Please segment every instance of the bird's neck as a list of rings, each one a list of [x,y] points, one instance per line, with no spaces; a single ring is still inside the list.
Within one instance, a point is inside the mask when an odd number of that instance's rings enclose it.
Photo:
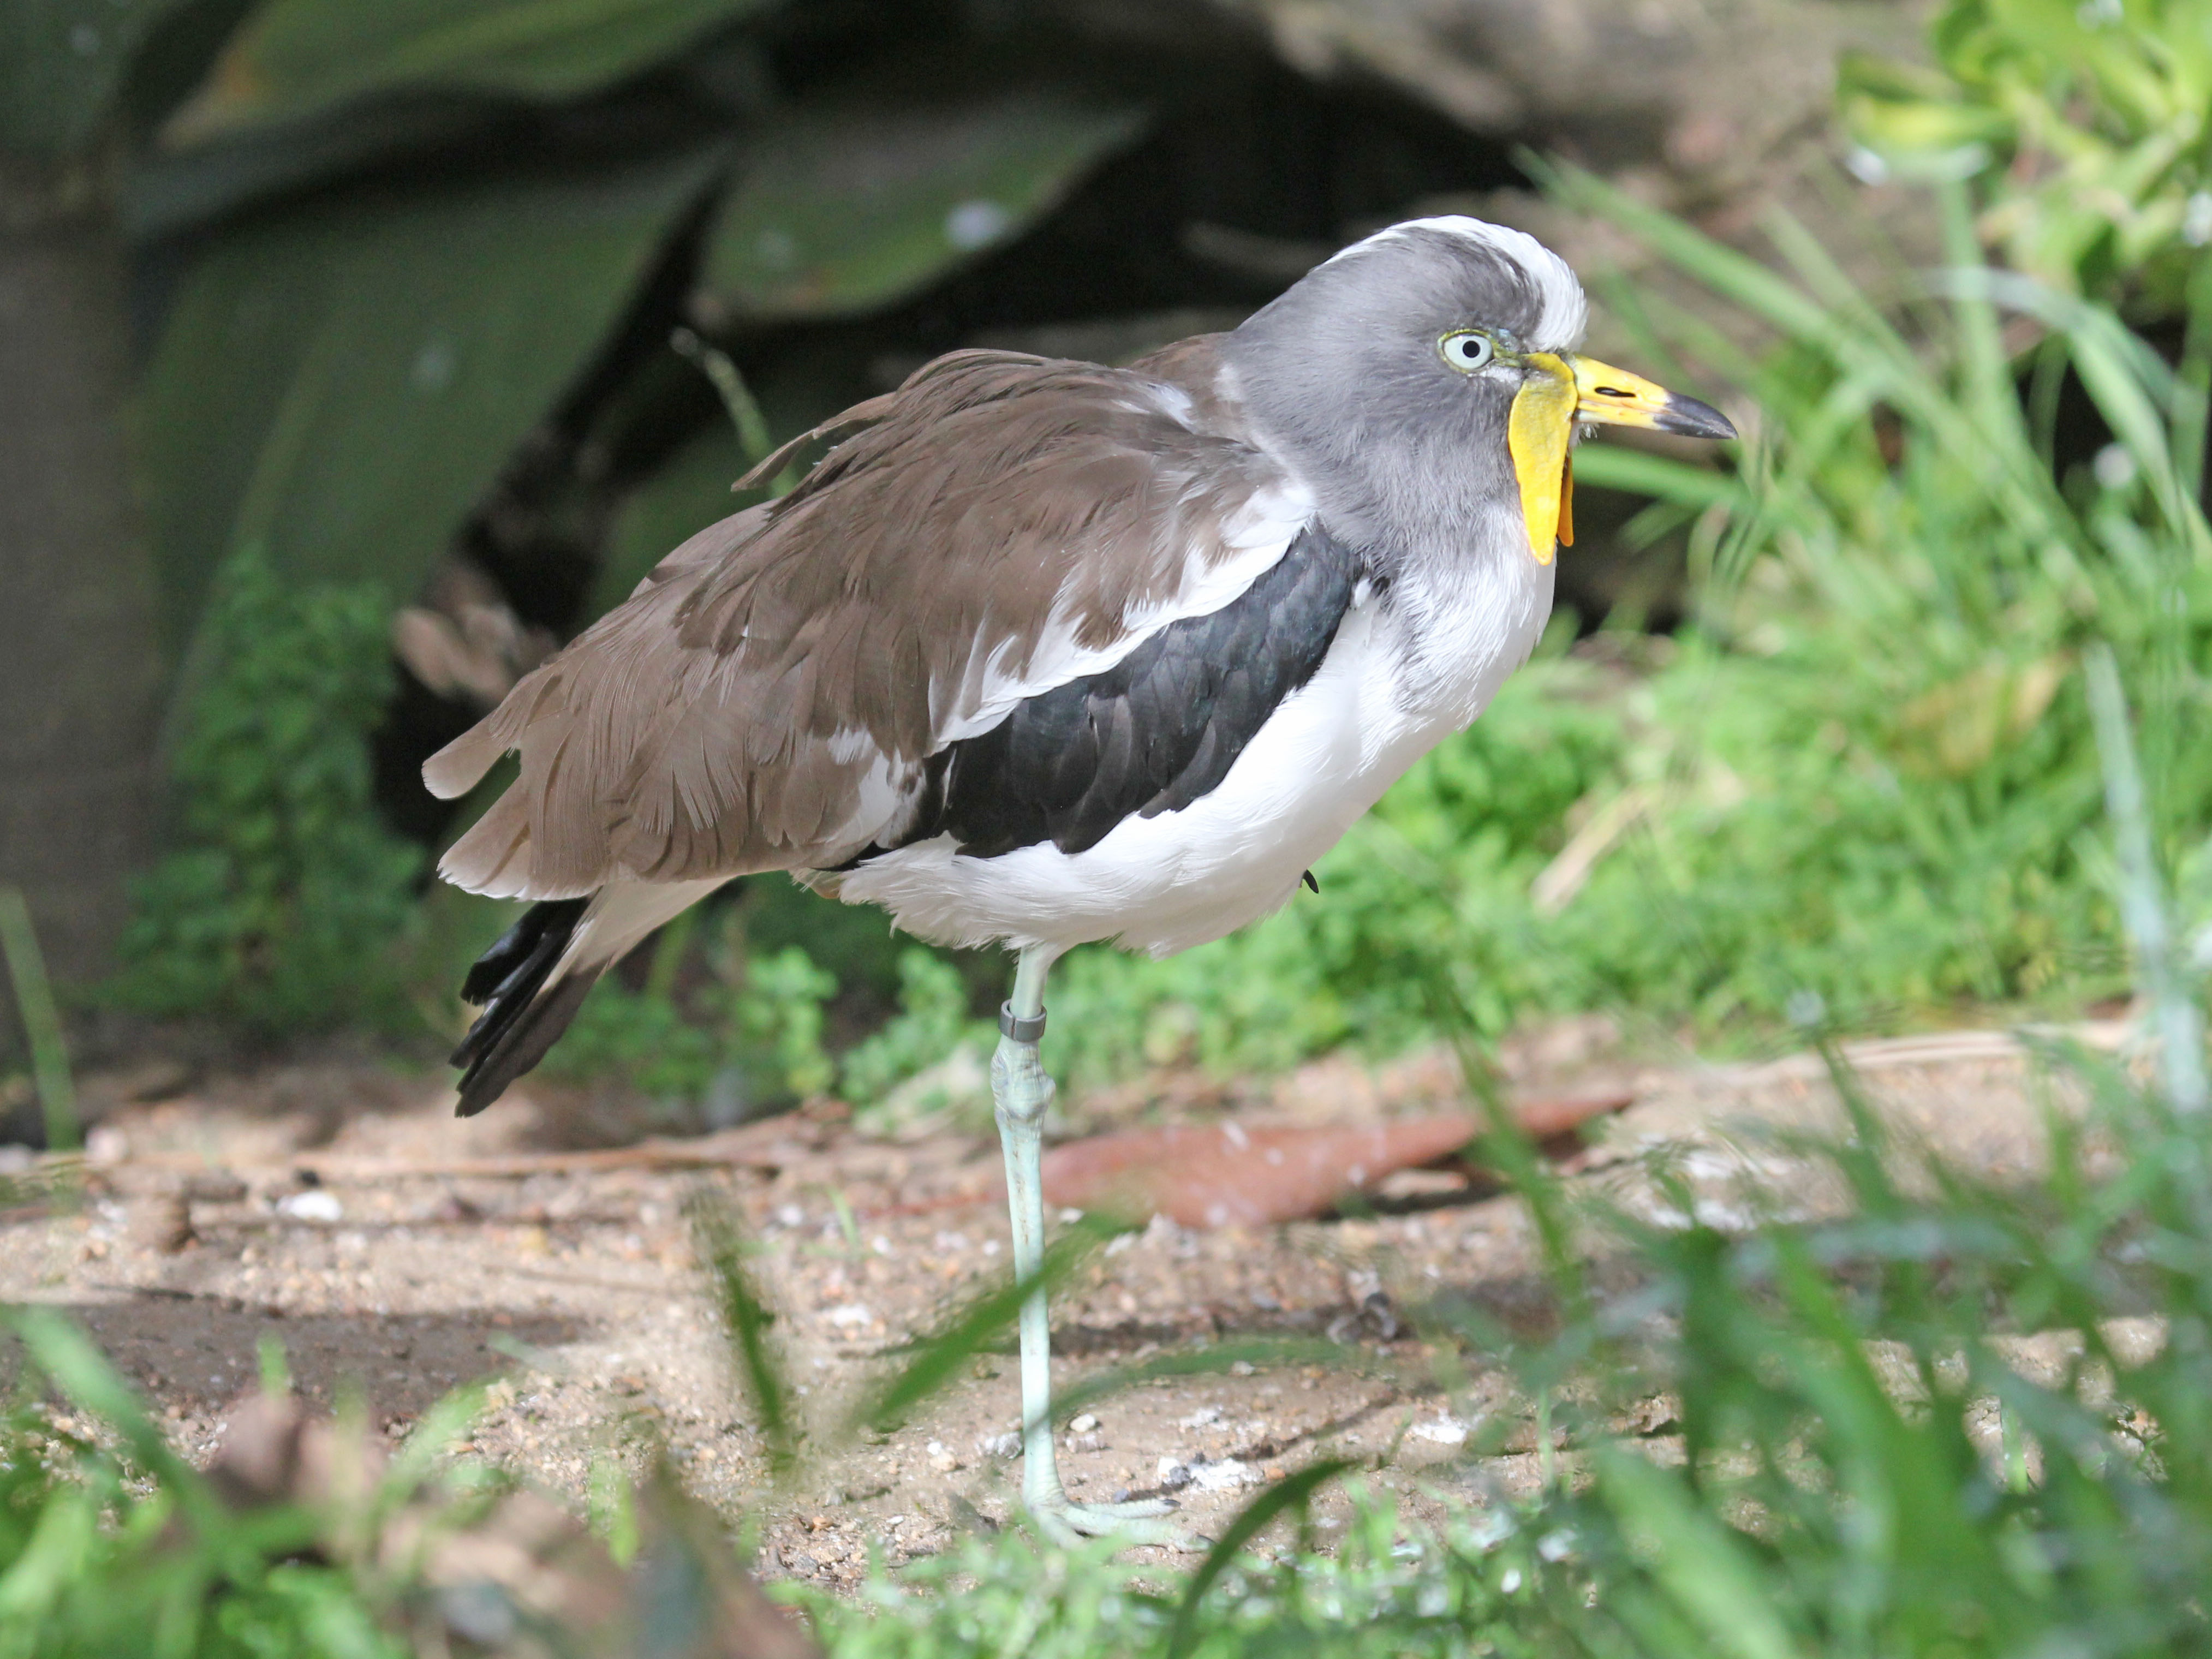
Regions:
[[[1471,458],[1467,450],[1427,455],[1404,446],[1348,442],[1344,452],[1313,457],[1268,430],[1245,401],[1232,366],[1216,359],[1203,380],[1222,431],[1261,450],[1312,496],[1322,527],[1362,557],[1370,578],[1370,597],[1400,660],[1397,699],[1424,715],[1462,726],[1478,714],[1504,675],[1527,659],[1549,617],[1554,568],[1531,557],[1507,457]]]
[[[1433,714],[1455,728],[1478,715],[1503,678],[1526,660],[1542,634],[1552,605],[1555,565],[1540,564],[1528,554],[1518,514],[1478,509],[1461,518],[1422,526],[1378,544],[1370,561],[1377,578],[1386,625],[1393,631],[1401,657],[1397,696],[1401,704]]]

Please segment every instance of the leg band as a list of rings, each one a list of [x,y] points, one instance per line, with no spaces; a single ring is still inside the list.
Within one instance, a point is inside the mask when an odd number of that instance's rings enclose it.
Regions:
[[[1017,1016],[1010,1001],[1002,1003],[998,1024],[1004,1036],[1017,1042],[1034,1044],[1040,1040],[1046,1028],[1047,1016],[1042,1009],[1033,1017]]]

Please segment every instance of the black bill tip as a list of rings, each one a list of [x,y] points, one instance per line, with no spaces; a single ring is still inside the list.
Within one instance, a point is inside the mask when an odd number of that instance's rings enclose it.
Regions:
[[[1739,434],[1731,422],[1717,410],[1700,400],[1670,392],[1666,403],[1651,422],[1657,430],[1687,437],[1713,440],[1734,439]]]

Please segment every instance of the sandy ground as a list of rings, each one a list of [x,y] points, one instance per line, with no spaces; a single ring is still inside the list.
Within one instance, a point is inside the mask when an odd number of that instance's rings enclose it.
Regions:
[[[957,1528],[1004,1523],[1018,1476],[1012,1354],[984,1355],[907,1428],[858,1442],[832,1433],[852,1398],[898,1361],[895,1350],[1006,1273],[1006,1222],[994,1194],[995,1141],[944,1133],[904,1145],[867,1139],[826,1112],[758,1123],[700,1143],[569,1152],[576,1101],[526,1085],[481,1120],[453,1120],[445,1075],[330,1062],[201,1081],[160,1101],[130,1097],[176,1088],[174,1074],[94,1077],[85,1092],[106,1106],[86,1165],[82,1206],[0,1211],[0,1299],[52,1304],[78,1318],[164,1413],[180,1444],[204,1458],[218,1441],[225,1407],[254,1382],[261,1340],[281,1340],[303,1395],[323,1405],[355,1389],[395,1440],[456,1384],[494,1378],[471,1449],[580,1506],[592,1460],[662,1441],[695,1492],[729,1512],[766,1516],[763,1571],[851,1584],[876,1547],[893,1563],[942,1548]],[[1511,1322],[1540,1307],[1523,1212],[1477,1176],[1427,1169],[1398,1176],[1368,1214],[1255,1230],[1187,1231],[1164,1220],[1117,1239],[1054,1305],[1057,1382],[1239,1338],[1296,1335],[1361,1351],[1370,1363],[1285,1367],[1151,1382],[1093,1404],[1061,1437],[1063,1472],[1079,1500],[1173,1492],[1194,1534],[1214,1534],[1255,1484],[1322,1455],[1364,1461],[1414,1509],[1534,1479],[1534,1432],[1516,1429],[1503,1455],[1471,1460],[1462,1449],[1470,1421],[1517,1409],[1498,1378],[1476,1372],[1447,1390],[1423,1382],[1456,1357],[1420,1336],[1422,1310],[1454,1297]],[[1644,1158],[1674,1148],[1709,1218],[1729,1225],[1762,1187],[1807,1199],[1802,1175],[1761,1133],[1833,1121],[1826,1082],[1808,1056],[1753,1066],[1626,1066],[1584,1026],[1522,1046],[1514,1064],[1522,1092],[1616,1088],[1636,1097],[1571,1164],[1638,1203]],[[1863,1047],[1858,1059],[1886,1110],[1947,1152],[1986,1170],[2024,1173],[2040,1155],[2037,1092],[2007,1038],[1965,1033]],[[700,1190],[724,1197],[760,1243],[757,1264],[819,1454],[776,1492],[693,1254],[684,1206]],[[1432,1107],[1454,1091],[1450,1067],[1431,1056],[1377,1073],[1331,1061],[1265,1088],[1228,1091],[1176,1078],[1071,1107],[1073,1122],[1196,1120],[1233,1104],[1245,1121],[1359,1123]]]

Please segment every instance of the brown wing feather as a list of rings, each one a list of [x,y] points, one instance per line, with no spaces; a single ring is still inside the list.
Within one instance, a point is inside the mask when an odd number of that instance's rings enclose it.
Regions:
[[[447,878],[477,890],[535,898],[580,896],[623,872],[656,882],[836,863],[874,838],[920,778],[920,763],[1008,682],[1027,683],[1054,633],[1083,650],[1107,650],[1204,569],[1245,556],[1224,540],[1224,524],[1284,477],[1212,401],[1212,352],[1194,342],[1150,374],[981,350],[952,354],[820,430],[861,428],[837,443],[790,495],[704,530],[661,562],[630,599],[516,686],[499,708],[425,765],[429,787],[449,798],[473,787],[504,752],[520,750],[520,779],[446,857]]]

